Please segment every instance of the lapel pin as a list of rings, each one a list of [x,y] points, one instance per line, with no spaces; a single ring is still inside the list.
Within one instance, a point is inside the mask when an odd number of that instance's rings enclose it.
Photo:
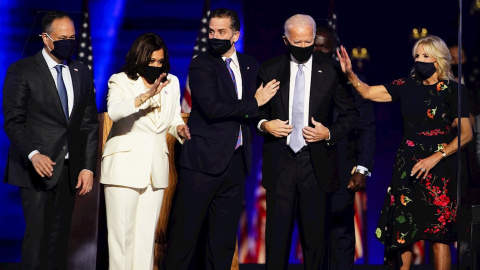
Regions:
[[[322,73],[322,70],[318,70],[319,73]]]
[[[78,69],[77,68],[73,68],[75,69],[73,70],[78,72]]]
[[[247,69],[248,71],[250,67],[248,65]]]

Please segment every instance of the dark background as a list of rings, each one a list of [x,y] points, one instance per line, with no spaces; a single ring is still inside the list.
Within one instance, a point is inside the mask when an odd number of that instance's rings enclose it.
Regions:
[[[364,69],[355,68],[358,72],[364,75],[370,84],[383,84],[406,75],[413,64],[411,51],[414,41],[411,37],[412,29],[418,27],[427,29],[430,34],[436,35],[447,41],[458,38],[458,1],[414,0],[392,1],[379,0],[359,1],[336,0],[333,7],[331,1],[212,0],[211,8],[224,7],[235,9],[240,14],[242,23],[241,41],[237,46],[238,50],[255,56],[260,63],[268,58],[287,52],[282,40],[284,20],[297,13],[309,14],[318,21],[330,18],[329,8],[333,8],[337,17],[337,31],[340,42],[350,50],[355,47],[366,47],[370,58],[363,61]],[[90,0],[90,9],[94,70],[99,113],[106,110],[107,79],[114,73],[118,72],[123,63],[127,51],[135,38],[145,32],[154,31],[164,38],[168,46],[172,68],[171,73],[179,77],[181,88],[185,87],[186,77],[202,14],[203,0]],[[79,34],[82,6],[82,1],[48,1],[18,0],[14,1],[0,0],[0,88],[3,82],[8,66],[22,57],[33,55],[41,49],[40,20],[45,11],[57,9],[69,12],[74,19]],[[398,104],[375,104],[377,127],[377,148],[373,176],[368,179],[368,198],[366,256],[361,262],[373,264],[382,264],[383,247],[374,237],[376,224],[387,186],[389,182],[395,154],[401,132]],[[0,262],[19,262],[20,246],[24,228],[24,222],[17,188],[0,183]],[[468,60],[478,67],[480,45],[479,22],[480,12],[474,8],[474,0],[465,0],[464,5],[463,41]],[[259,171],[261,167],[261,138],[254,140],[255,154],[254,167],[257,171],[248,179],[246,205],[247,209],[254,206],[253,195],[261,178]],[[2,128],[0,132],[0,174],[4,171],[9,142]],[[0,121],[3,126],[3,116]]]

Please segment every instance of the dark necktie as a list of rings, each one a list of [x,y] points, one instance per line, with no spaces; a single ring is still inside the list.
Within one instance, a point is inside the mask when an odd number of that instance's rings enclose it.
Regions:
[[[65,84],[63,80],[62,71],[63,65],[56,65],[55,68],[57,72],[57,89],[60,99],[63,109],[67,122],[69,121],[68,102],[68,100],[66,88]]]
[[[232,80],[234,84],[235,89],[238,99],[238,91],[235,76],[232,69],[231,70],[230,64],[232,60],[231,58],[226,58],[225,61],[226,65],[231,76]],[[241,128],[238,135],[236,146],[235,149],[236,149],[241,146],[242,139],[242,135]]]

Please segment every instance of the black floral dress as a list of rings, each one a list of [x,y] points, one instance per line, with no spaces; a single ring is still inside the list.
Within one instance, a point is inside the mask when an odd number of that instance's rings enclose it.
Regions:
[[[385,86],[394,101],[400,101],[404,128],[403,137],[397,153],[391,183],[388,188],[375,236],[385,245],[385,264],[393,264],[397,259],[397,266],[402,265],[400,254],[401,249],[413,244],[421,239],[443,241],[455,241],[456,237],[457,202],[456,195],[456,163],[455,154],[440,161],[429,173],[426,179],[410,176],[411,170],[418,161],[442,149],[455,138],[457,132],[452,132],[452,122],[457,116],[457,96],[458,83],[451,81],[441,81],[433,85],[424,85],[411,78],[396,80]],[[468,117],[468,109],[463,105],[461,117]]]

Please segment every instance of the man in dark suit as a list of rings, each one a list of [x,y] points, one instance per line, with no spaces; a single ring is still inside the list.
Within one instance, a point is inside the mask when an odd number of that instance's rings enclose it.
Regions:
[[[359,121],[356,122],[355,127],[347,136],[338,142],[339,172],[339,189],[332,193],[331,202],[328,247],[329,260],[328,261],[329,269],[334,270],[344,270],[353,269],[355,253],[354,203],[355,197],[355,192],[364,189],[366,185],[366,177],[370,176],[370,172],[372,169],[375,150],[375,123],[373,107],[371,101],[363,99],[355,90],[350,87],[346,91],[351,91],[355,99],[355,105],[359,112]],[[330,59],[333,57],[334,49],[334,33],[329,27],[321,26],[317,28],[315,40],[315,47],[314,51],[323,57]]]
[[[210,50],[201,54],[192,60],[189,71],[189,83],[192,95],[192,109],[188,122],[192,139],[184,143],[180,159],[181,173],[170,223],[167,248],[164,265],[166,269],[186,269],[194,252],[202,223],[206,222],[206,243],[198,243],[199,249],[206,249],[206,265],[201,269],[230,269],[235,248],[236,236],[243,200],[246,174],[250,172],[252,157],[252,136],[250,128],[250,119],[259,115],[258,107],[263,105],[276,93],[279,83],[274,81],[267,83],[256,90],[256,80],[258,65],[255,59],[236,51],[233,45],[239,38],[240,22],[236,12],[228,9],[218,9],[211,12],[209,20],[209,40]]]
[[[299,228],[305,265],[305,269],[321,269],[325,250],[325,231],[327,212],[327,193],[338,188],[338,155],[335,142],[345,136],[353,127],[358,118],[353,99],[345,92],[340,82],[340,72],[332,59],[327,59],[313,53],[316,23],[310,16],[297,14],[286,20],[284,41],[290,50],[290,55],[284,55],[268,60],[261,65],[259,74],[261,81],[266,82],[276,78],[281,84],[278,93],[263,107],[258,127],[265,137],[263,152],[263,185],[266,190],[267,201],[266,242],[266,259],[267,269],[287,269],[293,227],[296,218]],[[337,121],[333,123],[334,107],[338,113]]]
[[[98,132],[98,123],[93,82],[89,68],[77,61],[69,60],[75,45],[75,30],[72,19],[63,12],[54,11],[46,14],[42,21],[42,37],[44,44],[43,50],[34,56],[20,60],[9,67],[5,80],[3,92],[3,104],[5,124],[5,130],[11,142],[4,181],[10,184],[19,186],[26,227],[21,251],[23,269],[65,269],[72,213],[76,189],[79,189],[79,196],[91,191],[96,163]]]

